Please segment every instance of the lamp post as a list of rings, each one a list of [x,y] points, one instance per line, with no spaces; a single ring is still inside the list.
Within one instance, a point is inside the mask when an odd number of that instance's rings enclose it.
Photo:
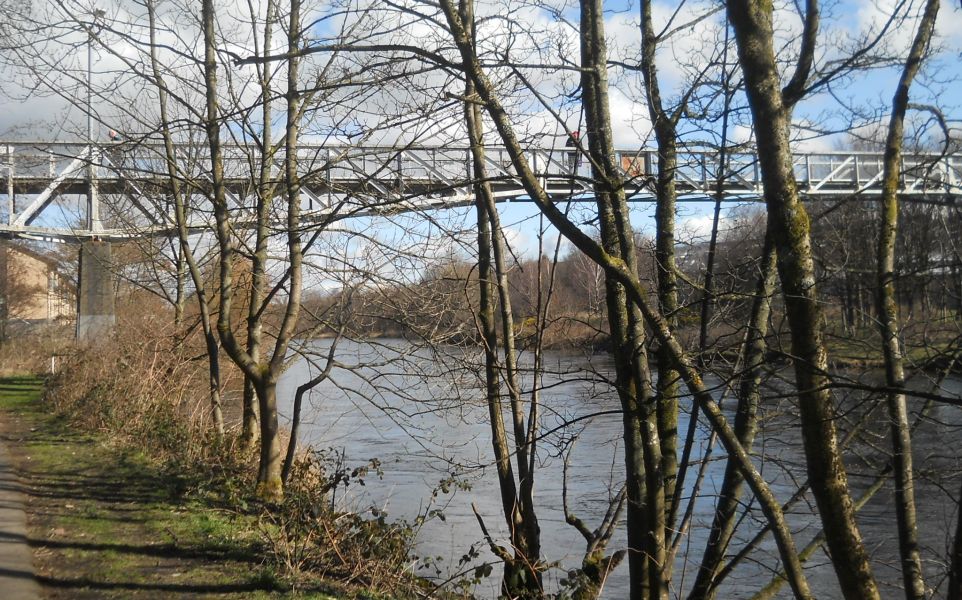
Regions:
[[[87,225],[89,231],[100,229],[99,203],[94,160],[95,160],[93,125],[92,90],[93,43],[94,29],[105,15],[104,11],[96,8],[92,13],[92,19],[87,28],[88,37],[87,44],[87,76],[86,81],[87,143],[88,164]]]
[[[111,260],[111,244],[97,239],[96,233],[102,230],[99,213],[99,205],[95,164],[99,157],[95,149],[93,114],[92,70],[95,33],[105,15],[104,10],[94,9],[91,14],[91,19],[86,28],[88,33],[87,48],[87,156],[88,166],[87,227],[89,232],[94,234],[94,238],[80,243],[80,253],[78,281],[76,334],[77,340],[83,343],[94,343],[107,337],[115,323],[113,287],[110,268]]]

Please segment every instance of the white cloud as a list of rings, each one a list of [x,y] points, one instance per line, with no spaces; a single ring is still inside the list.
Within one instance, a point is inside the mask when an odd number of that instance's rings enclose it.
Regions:
[[[687,243],[694,243],[709,241],[713,225],[713,215],[708,214],[681,218],[678,223],[676,237],[680,242]],[[719,232],[724,232],[731,226],[730,219],[724,215],[720,215],[718,228]]]
[[[855,0],[858,16],[858,24],[864,31],[879,32],[899,9],[904,10],[899,0]],[[909,18],[892,23],[885,35],[885,46],[903,56],[908,50],[916,33],[923,8],[924,2],[917,0],[909,4]],[[962,38],[958,35],[962,27],[962,10],[954,3],[943,3],[938,14],[936,25],[936,35],[943,47],[950,53],[962,51]]]
[[[651,124],[646,106],[640,103],[633,98],[627,96],[619,89],[612,89],[609,95],[610,111],[612,118],[612,129],[615,146],[619,148],[636,148],[650,144],[651,134]]]

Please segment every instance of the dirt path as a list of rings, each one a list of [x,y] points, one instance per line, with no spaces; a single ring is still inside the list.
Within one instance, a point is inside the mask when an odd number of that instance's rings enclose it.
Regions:
[[[0,442],[0,587],[4,600],[35,600],[39,598],[40,589],[35,577],[27,533],[23,491],[5,443]],[[0,383],[0,393],[5,392],[6,383]]]
[[[0,554],[0,600],[29,599],[155,599],[186,598],[251,599],[292,597],[270,568],[261,563],[256,527],[239,515],[204,502],[185,499],[179,492],[179,482],[137,453],[114,447],[98,436],[79,433],[67,422],[46,413],[39,404],[40,382],[29,378],[0,378],[0,443],[9,447],[9,462],[0,457],[0,501],[0,553],[6,546],[16,557]],[[331,598],[323,593],[307,593],[298,598]],[[23,503],[16,505],[16,497],[27,499],[25,529]],[[15,589],[32,595],[13,595]]]

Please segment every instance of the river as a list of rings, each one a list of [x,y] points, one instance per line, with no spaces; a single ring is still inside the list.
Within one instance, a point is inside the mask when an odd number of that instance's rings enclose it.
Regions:
[[[485,405],[479,382],[482,357],[461,348],[419,349],[398,339],[362,343],[342,341],[336,350],[337,361],[346,365],[374,365],[333,369],[330,379],[311,391],[302,414],[301,444],[343,452],[347,466],[359,466],[374,458],[380,461],[384,477],[368,476],[364,486],[352,485],[338,502],[361,511],[373,506],[395,518],[411,520],[429,507],[443,509],[444,519],[429,519],[418,533],[418,555],[443,557],[441,570],[450,574],[473,545],[481,552],[473,564],[494,560],[484,543],[472,503],[495,538],[505,539]],[[562,489],[565,480],[563,450],[571,450],[567,479],[569,507],[592,528],[598,525],[625,472],[620,445],[622,427],[618,399],[607,380],[614,376],[609,356],[546,352],[543,373],[539,380],[542,438],[537,453],[536,492],[544,559],[560,565],[546,574],[546,587],[556,590],[566,570],[579,565],[585,544],[579,533],[564,521]],[[918,431],[914,442],[918,465],[927,475],[919,480],[919,523],[933,577],[940,571],[936,558],[945,556],[954,526],[954,504],[949,494],[958,494],[958,482],[947,475],[959,468],[952,447],[962,440],[962,409],[938,405]],[[780,500],[787,500],[804,479],[802,450],[789,396],[767,401],[757,446],[767,457],[758,463]],[[724,472],[723,450],[716,444],[700,490],[704,499],[694,505],[692,528],[682,540],[674,580],[679,589],[687,589],[702,552],[712,516],[714,496]],[[878,578],[898,584],[897,557],[890,488],[884,489],[860,513],[859,520],[874,557]],[[720,597],[747,598],[771,577],[775,548],[768,540],[729,577]],[[807,565],[810,582],[818,597],[838,597],[838,591],[825,555],[817,554]],[[286,373],[279,385],[279,409],[283,420],[289,417],[295,387],[308,379],[308,362],[301,360]],[[884,429],[884,407],[871,412],[869,403],[853,395],[843,405],[851,422],[863,419],[871,436]],[[809,506],[803,501],[788,516],[801,546],[819,531]],[[863,460],[851,462],[851,485],[857,494],[873,483],[873,449],[863,446]],[[628,571],[624,563],[608,579],[604,598],[624,598]],[[430,504],[432,490],[453,473],[470,488],[439,495],[435,504]],[[755,509],[738,529],[742,541],[756,531],[762,516]],[[498,581],[495,574],[475,589],[480,597],[496,597]],[[943,383],[942,394],[962,393],[962,379],[952,378]],[[708,442],[708,429],[700,426],[694,456],[701,456]],[[626,546],[623,525],[609,545],[612,551]],[[331,341],[313,342],[317,354],[326,356]],[[686,411],[678,423],[682,437],[689,424]],[[722,402],[730,420],[733,401]],[[887,586],[885,596],[899,597],[897,590]],[[523,385],[530,391],[533,379],[529,373]],[[522,356],[523,366],[531,366],[531,356]]]

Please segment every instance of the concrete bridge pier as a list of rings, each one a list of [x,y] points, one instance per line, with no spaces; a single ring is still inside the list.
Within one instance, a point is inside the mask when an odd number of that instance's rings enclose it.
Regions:
[[[82,242],[80,250],[77,322],[76,336],[78,341],[91,343],[104,338],[110,334],[115,324],[115,311],[114,284],[111,269],[111,246],[109,242],[95,240]]]

